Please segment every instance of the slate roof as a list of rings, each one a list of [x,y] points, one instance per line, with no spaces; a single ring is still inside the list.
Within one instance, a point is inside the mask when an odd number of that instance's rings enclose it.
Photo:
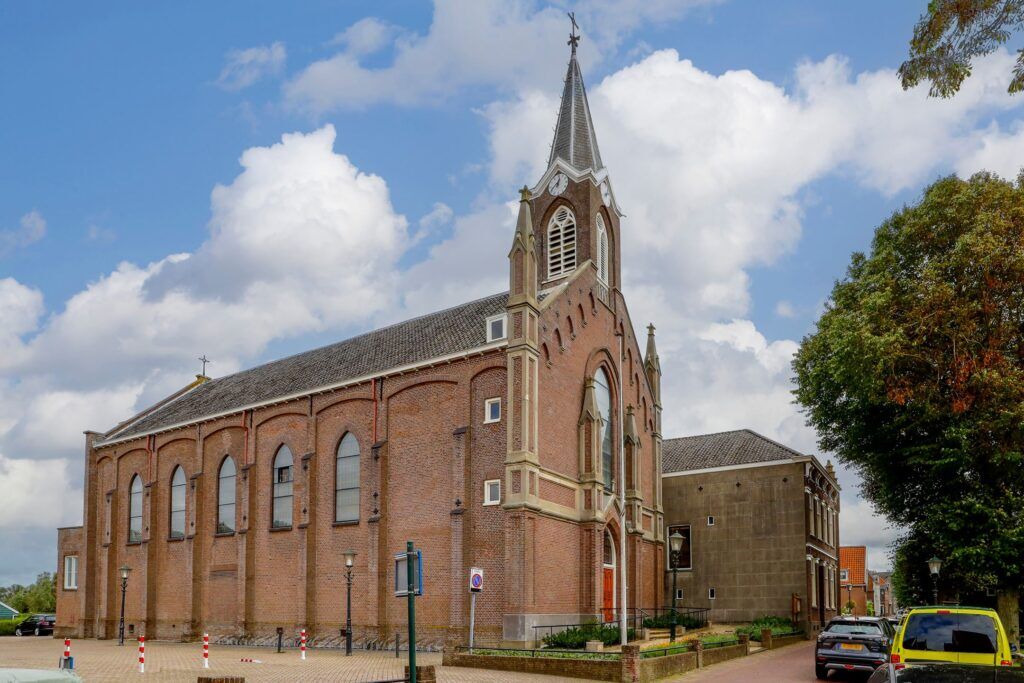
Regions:
[[[561,158],[580,172],[589,168],[596,172],[604,167],[600,156],[581,71],[573,48],[564,84],[564,88],[549,159],[549,168],[556,158]]]
[[[668,473],[794,459],[805,455],[748,429],[731,431],[664,440],[662,469],[663,473]]]
[[[486,318],[505,312],[508,294],[501,293],[380,329],[340,342],[278,360],[230,375],[205,382],[177,397],[158,405],[149,412],[106,434],[103,441],[120,440],[235,411],[256,404],[305,393],[368,375],[381,374],[388,370],[458,353],[486,345]]]

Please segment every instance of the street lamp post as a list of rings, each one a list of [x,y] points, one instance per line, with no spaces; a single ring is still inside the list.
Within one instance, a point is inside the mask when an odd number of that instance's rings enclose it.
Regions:
[[[851,604],[853,604],[852,595],[852,584],[847,584],[848,593],[848,597],[847,606],[846,606],[852,616],[853,612],[854,614],[855,607],[850,607]]]
[[[933,556],[927,563],[932,578],[933,590],[933,604],[938,605],[938,580],[941,569],[942,561],[937,556]]]
[[[671,596],[672,614],[670,629],[670,641],[675,643],[677,622],[676,615],[676,589],[678,566],[678,556],[682,547],[683,537],[677,529],[670,535],[669,540],[672,563],[672,592]]]
[[[119,645],[123,647],[124,641],[124,627],[125,605],[126,588],[129,574],[131,570],[126,564],[120,567],[121,589],[122,595],[119,628]]]
[[[347,586],[346,609],[346,630],[345,634],[346,642],[346,656],[352,655],[352,626],[351,603],[351,595],[353,575],[354,558],[357,553],[353,550],[349,550],[344,553],[345,563],[345,575]]]

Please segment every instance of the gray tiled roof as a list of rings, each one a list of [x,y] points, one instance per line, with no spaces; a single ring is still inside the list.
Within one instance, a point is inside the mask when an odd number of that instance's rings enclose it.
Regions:
[[[549,159],[549,166],[559,157],[579,171],[590,169],[597,171],[603,168],[582,76],[574,51],[570,60]]]
[[[791,459],[805,455],[748,429],[733,431],[671,439],[666,439],[663,443],[663,453],[662,472],[668,473]]]
[[[324,347],[305,352],[206,382],[138,419],[106,435],[105,440],[118,440],[225,413],[258,403],[303,393],[349,380],[476,348],[486,344],[486,319],[504,312],[508,293],[501,293],[393,325]]]

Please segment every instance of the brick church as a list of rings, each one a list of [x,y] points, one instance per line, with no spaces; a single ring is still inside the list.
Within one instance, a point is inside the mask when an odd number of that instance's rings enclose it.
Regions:
[[[652,325],[641,348],[621,290],[622,215],[599,151],[573,39],[547,170],[532,189],[524,188],[508,256],[509,290],[218,379],[199,376],[193,384],[105,432],[86,432],[84,525],[59,530],[58,633],[97,638],[116,638],[122,604],[120,567],[130,567],[124,603],[126,635],[189,640],[207,630],[215,638],[256,638],[306,627],[315,639],[336,638],[345,621],[344,552],[355,550],[352,617],[356,642],[382,642],[405,630],[406,603],[394,595],[394,558],[411,539],[423,553],[424,592],[417,602],[417,631],[425,645],[465,639],[469,613],[468,569],[483,567],[486,585],[477,602],[477,642],[530,643],[538,625],[570,624],[662,604],[665,557],[661,487],[660,368]]]

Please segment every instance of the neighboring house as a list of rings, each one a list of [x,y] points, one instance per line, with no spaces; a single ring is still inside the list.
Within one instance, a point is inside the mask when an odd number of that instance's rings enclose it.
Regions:
[[[876,616],[890,616],[896,613],[895,597],[892,588],[891,580],[892,572],[875,572],[869,570],[869,577],[873,586],[873,604]]]
[[[866,546],[842,546],[839,553],[840,561],[840,587],[843,612],[847,610],[849,602],[853,602],[852,613],[858,616],[867,616],[867,601],[873,600],[874,586],[866,564]]]
[[[839,488],[831,463],[823,467],[818,460],[749,430],[745,430],[664,440],[662,485],[667,537],[677,531],[686,539],[679,557],[668,557],[665,584],[666,594],[671,595],[672,567],[678,567],[676,601],[679,606],[708,607],[713,622],[745,622],[767,614],[793,618],[813,631],[838,612],[838,542]]]
[[[84,526],[59,530],[58,634],[115,638],[121,604],[119,566],[130,566],[124,607],[126,632],[158,639],[189,639],[200,634],[271,637],[280,626],[290,636],[303,626],[315,637],[337,637],[346,617],[343,552],[356,550],[351,605],[356,640],[379,644],[406,630],[407,606],[394,597],[395,557],[411,541],[422,551],[425,589],[417,604],[420,643],[466,642],[471,610],[466,577],[471,566],[485,569],[485,587],[475,600],[476,642],[522,644],[534,641],[537,624],[561,627],[631,608],[660,608],[664,562],[661,496],[661,373],[652,330],[638,342],[621,287],[621,256],[631,236],[601,158],[573,41],[548,164],[534,188],[521,190],[518,220],[499,253],[508,258],[508,290],[220,378],[199,377],[182,391],[105,431],[85,433]],[[469,269],[487,255],[473,254]]]
[[[14,618],[18,616],[19,612],[6,604],[0,601],[0,620],[9,620]]]

